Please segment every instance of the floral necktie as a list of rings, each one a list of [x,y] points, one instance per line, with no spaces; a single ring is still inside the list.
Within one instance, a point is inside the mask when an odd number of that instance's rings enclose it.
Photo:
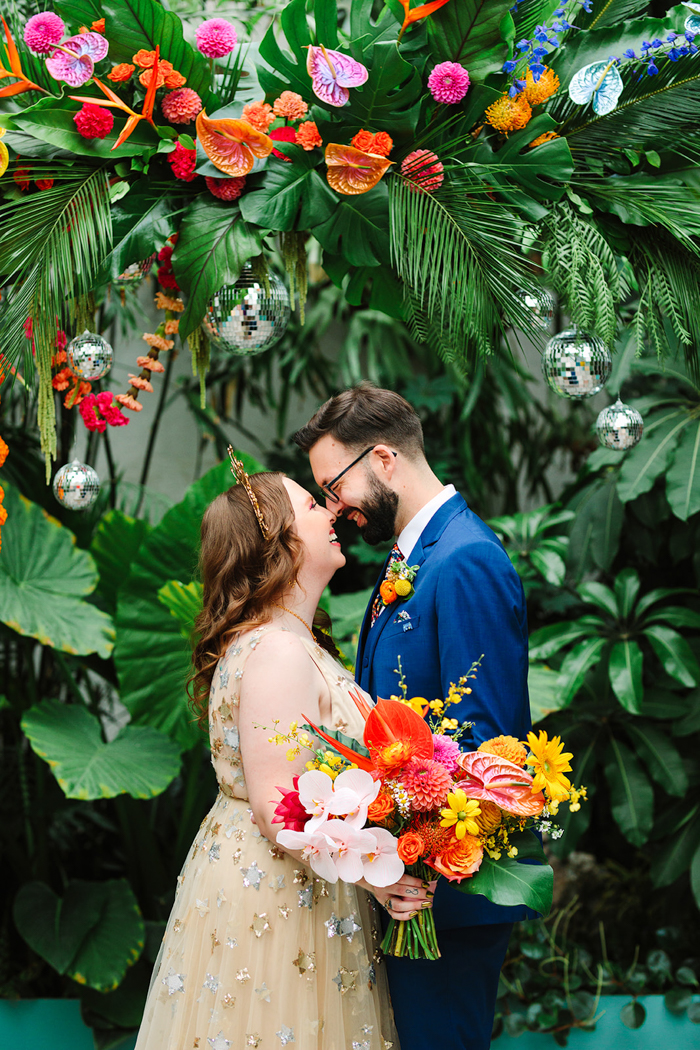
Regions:
[[[383,582],[387,580],[390,574],[393,564],[397,561],[401,561],[403,556],[397,543],[393,545],[386,568]],[[370,628],[373,627],[377,619],[385,605],[380,593],[378,592],[373,602],[371,614]]]

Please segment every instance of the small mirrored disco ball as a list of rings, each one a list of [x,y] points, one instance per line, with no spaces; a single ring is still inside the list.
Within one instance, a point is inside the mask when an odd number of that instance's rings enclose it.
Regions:
[[[604,341],[596,336],[573,328],[557,334],[548,342],[543,355],[543,373],[548,384],[559,396],[580,399],[592,396],[602,389],[609,377],[612,369],[612,356]]]
[[[91,466],[82,463],[76,459],[60,468],[55,475],[53,482],[53,493],[58,502],[69,509],[77,511],[86,510],[95,502],[100,490],[100,481],[96,472]]]
[[[130,264],[116,279],[116,283],[123,284],[135,284],[143,280],[149,273],[157,255],[154,253],[146,259]]]
[[[634,447],[641,439],[644,428],[644,423],[641,415],[634,407],[624,404],[619,397],[615,404],[602,410],[598,416],[596,423],[596,433],[601,444],[611,449],[621,451]]]
[[[536,288],[520,289],[514,293],[530,311],[539,327],[545,330],[549,329],[553,319],[554,311],[554,299],[550,293],[544,289]]]
[[[264,282],[260,281],[249,266],[245,266],[237,282],[220,289],[209,303],[203,325],[215,346],[221,350],[239,355],[256,354],[274,345],[284,335],[290,316],[290,303],[288,291],[282,281],[274,273],[269,272],[269,294],[267,294]]]
[[[81,380],[90,382],[103,378],[109,371],[112,365],[113,357],[113,347],[98,334],[85,330],[82,334],[71,340],[66,347],[67,365],[72,374]]]

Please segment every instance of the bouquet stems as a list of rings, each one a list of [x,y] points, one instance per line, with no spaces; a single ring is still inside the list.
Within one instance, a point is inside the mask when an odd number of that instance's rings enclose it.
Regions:
[[[401,958],[437,960],[441,955],[438,945],[433,913],[431,908],[419,910],[411,919],[400,921],[391,918],[380,949],[386,954]],[[408,873],[424,881],[435,877],[435,872],[419,863],[408,869]]]

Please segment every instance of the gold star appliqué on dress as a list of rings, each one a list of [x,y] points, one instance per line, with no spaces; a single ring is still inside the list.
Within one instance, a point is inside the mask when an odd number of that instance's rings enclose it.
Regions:
[[[259,915],[254,913],[253,921],[249,929],[254,932],[257,938],[261,938],[264,932],[272,930],[266,913],[262,913]]]

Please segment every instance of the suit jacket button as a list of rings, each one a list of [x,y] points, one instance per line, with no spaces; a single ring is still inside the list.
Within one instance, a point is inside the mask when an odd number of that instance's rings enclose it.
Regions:
[[[368,667],[369,662],[369,658],[367,657],[365,657],[363,663],[363,667],[366,668]]]

